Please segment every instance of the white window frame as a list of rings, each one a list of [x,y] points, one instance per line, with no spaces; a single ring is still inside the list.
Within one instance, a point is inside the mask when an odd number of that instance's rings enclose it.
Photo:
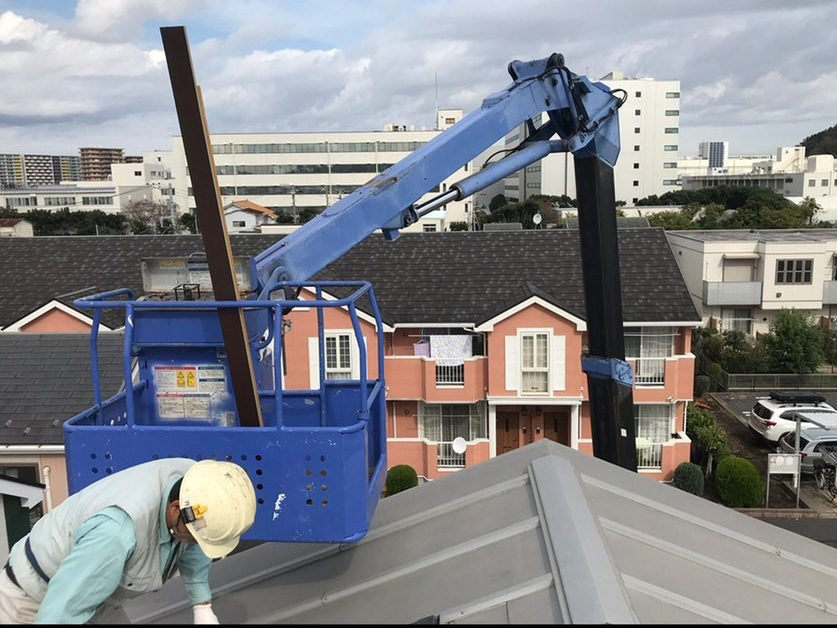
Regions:
[[[678,332],[677,326],[658,327],[641,326],[625,328],[625,339],[639,337],[639,355],[632,355],[626,341],[626,359],[635,361],[636,365],[635,372],[635,386],[665,386],[665,366],[666,360],[674,355],[674,340]],[[666,350],[662,350],[665,345],[656,338],[660,336],[667,336],[671,339]],[[669,329],[671,334],[664,331]],[[660,352],[664,355],[656,355]]]
[[[550,390],[551,382],[550,372],[552,336],[553,329],[519,329],[518,334],[520,381],[520,395],[551,395],[552,391]],[[545,368],[536,366],[528,367],[524,365],[524,338],[531,336],[535,338],[541,335],[545,336],[546,340],[545,354],[546,364]],[[546,373],[546,379],[544,389],[538,391],[524,390],[524,375],[527,373]],[[537,349],[537,339],[533,343],[533,358],[535,357]]]
[[[348,380],[352,379],[352,346],[354,339],[354,333],[345,331],[325,331],[324,339],[325,378],[330,381],[341,380]],[[329,340],[334,341],[336,352],[335,354],[337,367],[329,367]],[[345,355],[342,355],[340,337],[347,337],[347,351]],[[345,367],[341,364],[345,356],[347,365]]]

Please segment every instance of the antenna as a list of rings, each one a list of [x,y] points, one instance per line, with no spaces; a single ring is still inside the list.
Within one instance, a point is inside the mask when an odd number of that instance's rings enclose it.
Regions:
[[[435,129],[439,131],[439,115],[438,92],[438,73],[434,71],[435,96]]]

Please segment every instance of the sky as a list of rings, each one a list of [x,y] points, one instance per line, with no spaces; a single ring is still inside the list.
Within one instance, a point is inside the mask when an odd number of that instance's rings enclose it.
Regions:
[[[695,155],[700,140],[730,141],[730,155],[766,155],[837,123],[837,0],[703,0],[696,2],[653,0],[175,0],[0,0],[0,153],[76,154],[80,146],[124,147],[128,154],[171,149],[171,136],[179,133],[159,30],[160,26],[185,25],[197,80],[202,89],[210,132],[360,131],[379,130],[388,122],[434,128],[436,106],[475,111],[484,97],[509,85],[507,63],[562,53],[570,70],[597,79],[614,69],[628,76],[681,80],[680,156]]]

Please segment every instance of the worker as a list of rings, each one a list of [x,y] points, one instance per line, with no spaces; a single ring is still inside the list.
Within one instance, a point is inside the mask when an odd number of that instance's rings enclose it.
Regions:
[[[128,618],[120,606],[130,598],[158,590],[179,570],[192,606],[195,624],[219,624],[212,608],[208,577],[211,561],[229,554],[254,522],[256,507],[255,490],[245,471],[234,463],[173,457],[141,464],[101,479],[73,495],[40,519],[28,534],[14,545],[0,579],[0,623],[61,623],[112,622]]]

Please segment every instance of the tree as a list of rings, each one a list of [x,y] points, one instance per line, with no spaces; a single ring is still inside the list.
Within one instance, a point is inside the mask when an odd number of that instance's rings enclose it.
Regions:
[[[316,217],[319,213],[316,209],[310,208],[302,208],[297,215],[297,222],[301,224],[305,223]]]
[[[814,198],[807,196],[798,204],[803,217],[807,218],[807,222],[810,227],[813,223],[813,219],[818,211],[822,210],[822,206],[818,204]]]
[[[822,333],[821,328],[809,322],[808,318],[802,314],[793,310],[781,310],[770,325],[770,333],[764,336],[763,340],[771,371],[779,373],[795,373],[802,374],[816,371],[824,359]]]
[[[468,223],[464,221],[455,221],[450,223],[449,228],[450,231],[468,231]]]
[[[176,233],[179,225],[176,221],[173,225],[171,218],[171,210],[161,202],[144,199],[143,200],[131,201],[123,208],[123,212],[134,234],[155,234]]]
[[[179,216],[178,220],[180,224],[180,232],[185,231],[192,234],[197,234],[197,223],[196,216],[191,213],[185,213]]]
[[[690,218],[682,212],[678,211],[666,211],[648,215],[649,224],[654,227],[661,227],[667,230],[684,230],[698,228],[692,222]]]
[[[492,213],[493,211],[509,204],[506,198],[503,194],[497,194],[490,200],[489,205],[489,209]]]
[[[291,214],[283,210],[276,211],[276,217],[275,222],[278,224],[294,224],[294,216]]]
[[[531,200],[527,200],[526,202],[507,205],[494,211],[482,221],[485,223],[497,223],[518,222],[522,224],[524,229],[534,229],[536,225],[533,220],[533,216],[541,210],[539,204]]]

